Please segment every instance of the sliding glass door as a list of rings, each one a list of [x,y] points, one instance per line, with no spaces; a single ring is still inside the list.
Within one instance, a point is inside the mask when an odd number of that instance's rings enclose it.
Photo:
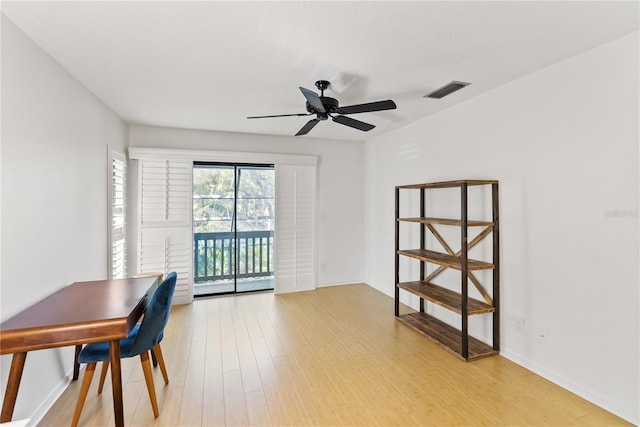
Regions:
[[[275,227],[275,178],[273,165],[213,163],[195,162],[193,172],[193,191],[194,295],[199,296],[273,289],[273,239]]]

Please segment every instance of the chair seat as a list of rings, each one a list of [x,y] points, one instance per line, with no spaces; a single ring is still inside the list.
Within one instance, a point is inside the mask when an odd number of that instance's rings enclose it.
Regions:
[[[101,362],[110,360],[109,349],[109,341],[104,341],[85,345],[78,356],[79,363]],[[126,338],[120,340],[120,350],[121,358],[131,357],[130,353],[131,347],[139,331],[140,323],[138,323]]]

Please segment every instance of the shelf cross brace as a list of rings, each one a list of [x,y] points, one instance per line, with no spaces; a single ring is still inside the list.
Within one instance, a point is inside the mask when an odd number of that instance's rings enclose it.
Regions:
[[[468,271],[468,276],[471,281],[487,303],[488,304],[493,305],[493,301],[479,281],[471,271]],[[431,224],[427,224],[427,227],[442,246],[450,255],[460,256],[462,251],[454,252],[451,248],[437,231]],[[481,231],[477,236],[468,243],[468,251],[482,241],[485,237],[489,235],[493,229],[493,226],[488,226]],[[425,281],[429,282],[442,273],[447,267],[443,266],[440,266],[425,278]]]
[[[432,224],[427,224],[427,227],[433,235],[435,237],[445,250],[447,252],[451,255],[455,255],[459,256],[459,254],[455,254],[454,252],[444,239],[437,231],[433,226]]]
[[[472,272],[473,271],[468,271],[468,277],[482,296],[487,304],[493,306],[493,301],[492,299],[482,285],[477,278]]]

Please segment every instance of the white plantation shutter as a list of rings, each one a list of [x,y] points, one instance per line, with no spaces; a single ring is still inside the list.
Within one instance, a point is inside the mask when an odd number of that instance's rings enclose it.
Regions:
[[[161,272],[165,275],[174,270],[178,276],[173,303],[178,304],[192,302],[192,232],[191,228],[192,162],[184,160],[151,158],[141,160],[139,165],[140,213],[140,231],[138,243],[138,273]]]
[[[143,225],[152,226],[156,225],[165,226],[172,224],[179,226],[189,225],[191,221],[191,192],[192,162],[180,160],[146,159],[141,162],[142,188],[141,219]]]
[[[108,191],[110,228],[109,239],[109,276],[112,280],[126,277],[126,219],[125,215],[126,211],[126,160],[124,155],[110,149],[109,164],[109,184]]]
[[[315,241],[314,237],[315,223],[315,188],[316,166],[304,166],[276,165],[276,229],[274,238],[275,262],[275,292],[280,293],[302,291],[315,289],[315,267],[314,258]]]
[[[193,285],[192,182],[193,161],[261,163],[275,164],[276,177],[276,228],[274,237],[275,293],[282,293],[315,289],[315,248],[316,172],[317,156],[264,153],[228,152],[131,147],[128,152],[131,158],[139,161],[139,213],[138,266],[139,272],[166,272],[174,270],[179,274],[174,303],[187,303],[192,301]]]
[[[192,298],[192,289],[191,285],[192,279],[192,255],[192,241],[190,228],[180,227],[143,227],[140,234],[139,272],[161,272],[165,275],[174,270],[178,276],[174,297],[174,301],[179,304],[191,302]]]

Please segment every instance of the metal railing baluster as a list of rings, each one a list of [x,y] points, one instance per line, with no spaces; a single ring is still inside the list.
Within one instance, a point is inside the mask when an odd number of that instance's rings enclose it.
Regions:
[[[205,233],[194,233],[194,282],[200,283],[233,278],[234,262],[233,252],[234,244],[234,232],[207,232]],[[271,258],[273,243],[273,231],[247,231],[235,233],[238,239],[237,244],[239,260],[237,278],[261,277],[273,275]]]

